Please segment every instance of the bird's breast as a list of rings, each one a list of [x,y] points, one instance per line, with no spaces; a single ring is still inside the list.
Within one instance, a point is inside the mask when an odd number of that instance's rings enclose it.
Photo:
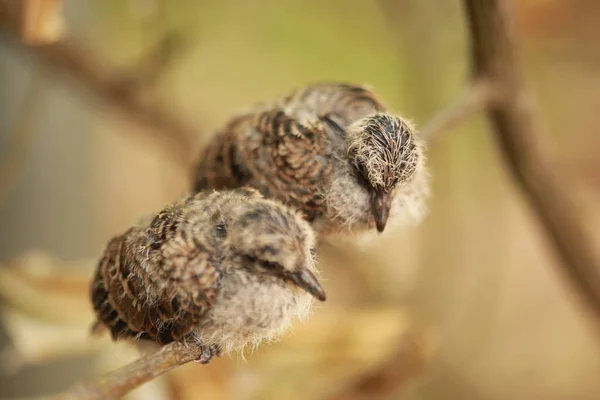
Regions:
[[[199,328],[198,333],[201,339],[215,343],[220,344],[225,352],[239,349],[249,344],[257,344],[265,340],[272,340],[282,335],[291,325],[294,319],[301,319],[309,314],[313,298],[308,294],[293,287],[274,276],[261,274],[255,274],[245,270],[237,270],[223,277],[220,292],[207,319]],[[228,332],[227,336],[219,337],[219,332]]]

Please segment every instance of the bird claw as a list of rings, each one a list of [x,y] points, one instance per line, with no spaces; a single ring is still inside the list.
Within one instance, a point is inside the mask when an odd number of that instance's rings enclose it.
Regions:
[[[218,345],[207,345],[209,346],[202,345],[201,347],[202,353],[201,357],[199,359],[195,360],[193,360],[197,363],[203,364],[207,364],[211,361],[213,357],[221,357],[222,353],[221,350]]]

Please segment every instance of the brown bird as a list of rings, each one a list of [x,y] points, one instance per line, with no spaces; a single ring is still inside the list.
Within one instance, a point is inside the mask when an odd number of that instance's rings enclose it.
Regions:
[[[170,205],[149,221],[143,222],[110,241],[98,266],[91,288],[91,297],[97,317],[95,328],[108,327],[114,340],[130,338],[145,339],[163,345],[177,340],[202,346],[201,362],[206,363],[215,355],[236,350],[278,337],[288,329],[293,319],[305,317],[311,309],[312,295],[324,302],[326,295],[315,275],[314,250],[314,236],[309,224],[298,215],[276,202],[265,199],[254,189],[244,188],[225,192],[203,192]]]
[[[256,188],[267,197],[277,199],[301,212],[319,234],[335,233],[346,230],[363,232],[375,228],[382,233],[389,219],[401,225],[420,222],[425,213],[429,179],[425,164],[424,147],[412,124],[397,115],[391,114],[381,100],[366,86],[338,83],[323,83],[311,85],[271,102],[260,104],[234,118],[219,131],[216,137],[204,150],[195,169],[194,190],[233,188],[248,185]]]

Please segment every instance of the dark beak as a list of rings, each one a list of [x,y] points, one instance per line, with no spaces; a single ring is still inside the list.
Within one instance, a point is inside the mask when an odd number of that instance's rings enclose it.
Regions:
[[[309,293],[316,298],[321,301],[326,301],[326,294],[324,290],[313,273],[306,269],[302,269],[302,270],[290,273],[289,273],[288,277],[292,282],[305,291]]]
[[[391,204],[391,198],[390,194],[384,191],[380,190],[373,190],[371,200],[372,211],[378,232],[383,232],[385,228],[389,215]]]

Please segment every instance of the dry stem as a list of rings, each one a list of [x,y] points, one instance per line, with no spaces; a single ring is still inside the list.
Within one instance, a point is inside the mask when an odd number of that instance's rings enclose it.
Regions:
[[[146,102],[139,92],[155,82],[162,73],[167,70],[176,51],[182,52],[182,42],[177,34],[169,34],[163,38],[135,69],[126,73],[113,71],[108,68],[96,57],[83,50],[82,46],[72,40],[66,39],[52,44],[41,46],[25,46],[26,49],[32,51],[44,61],[46,65],[58,71],[66,72],[68,77],[77,79],[85,89],[89,90],[125,116],[142,126],[166,147],[167,153],[178,164],[187,166],[194,155],[194,143],[199,134],[199,129],[186,123],[179,116],[172,114],[164,105]]]
[[[495,99],[494,95],[495,91],[493,86],[489,80],[478,79],[473,82],[449,105],[428,122],[426,126],[420,131],[420,135],[429,145],[434,144],[439,137],[439,133],[457,126],[464,121],[486,109]]]
[[[200,358],[202,354],[201,346],[189,346],[178,342],[174,342],[163,347],[156,352],[136,360],[112,372],[97,380],[82,384],[78,384],[69,390],[55,397],[54,400],[65,400],[70,399],[85,400],[108,399],[118,399],[140,386],[178,366]]]
[[[471,60],[474,79],[490,80],[498,91],[496,101],[488,105],[487,112],[506,163],[515,181],[524,192],[560,259],[560,265],[576,290],[600,321],[600,250],[594,243],[591,231],[586,230],[584,208],[580,203],[581,196],[576,192],[573,177],[566,174],[564,165],[560,162],[541,127],[532,101],[524,83],[518,63],[514,40],[515,35],[509,0],[463,0],[471,36]]]
[[[513,177],[526,196],[562,262],[561,267],[577,291],[600,321],[600,249],[595,245],[592,232],[585,225],[586,217],[583,213],[584,207],[572,182],[575,178],[569,174],[541,128],[533,102],[528,92],[519,69],[515,43],[515,35],[509,0],[463,0],[471,39],[471,53],[472,83],[456,101],[432,120],[423,130],[423,136],[432,142],[435,134],[458,123],[482,110],[487,112],[504,158]]]
[[[471,39],[472,82],[456,101],[440,113],[421,132],[428,142],[433,143],[434,135],[459,123],[481,111],[487,111],[502,152],[515,181],[524,192],[562,262],[560,264],[576,291],[596,315],[596,323],[600,317],[600,251],[594,244],[592,234],[584,226],[585,217],[576,192],[570,189],[572,177],[566,175],[544,135],[518,66],[514,40],[515,33],[508,0],[463,0]],[[357,398],[374,393],[375,388],[378,394],[387,393],[398,388],[412,371],[396,367],[406,355],[401,352],[393,362],[358,381],[343,399]],[[397,384],[388,385],[391,377]]]

